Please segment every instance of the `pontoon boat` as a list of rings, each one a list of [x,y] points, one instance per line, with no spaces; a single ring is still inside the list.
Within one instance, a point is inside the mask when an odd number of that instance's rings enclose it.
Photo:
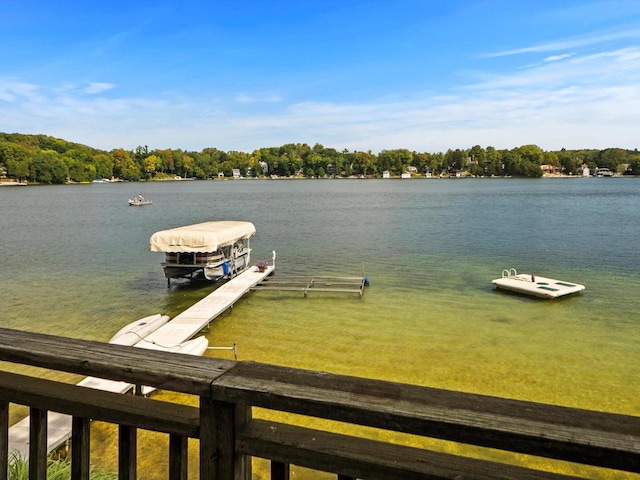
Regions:
[[[150,251],[165,252],[165,261],[161,264],[169,284],[171,278],[193,278],[201,275],[208,280],[215,281],[224,278],[232,278],[243,270],[250,263],[250,237],[256,233],[255,226],[251,222],[237,221],[212,221],[161,231],[154,233],[150,239]]]

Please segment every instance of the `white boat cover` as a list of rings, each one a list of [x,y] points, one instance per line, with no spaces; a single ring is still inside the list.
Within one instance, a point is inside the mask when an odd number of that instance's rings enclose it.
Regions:
[[[251,222],[235,221],[212,221],[156,232],[150,238],[149,247],[151,251],[162,252],[193,253],[202,252],[215,252],[221,247],[234,244],[238,240],[251,238],[257,231]]]

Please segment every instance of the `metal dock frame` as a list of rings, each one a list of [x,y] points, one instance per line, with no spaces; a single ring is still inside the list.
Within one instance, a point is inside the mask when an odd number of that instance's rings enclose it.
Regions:
[[[364,289],[368,282],[366,277],[315,276],[304,276],[289,275],[285,276],[273,276],[265,278],[251,289],[259,291],[263,290],[280,291],[302,291],[305,297],[311,292],[353,293],[362,296]]]

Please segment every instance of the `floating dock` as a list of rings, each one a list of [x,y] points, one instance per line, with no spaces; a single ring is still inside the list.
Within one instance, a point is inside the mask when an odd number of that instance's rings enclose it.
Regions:
[[[275,271],[275,266],[268,266],[263,272],[252,266],[240,274],[219,287],[206,297],[148,335],[142,337],[132,346],[140,348],[169,351],[182,351],[182,353],[202,355],[206,349],[200,339],[189,340],[207,326],[218,316],[231,307],[245,294]],[[71,437],[72,425],[72,416],[49,411],[47,420],[48,430],[47,446],[49,451],[57,449]],[[30,419],[27,417],[9,428],[9,452],[19,452],[23,459],[29,456],[29,433]],[[122,393],[130,392],[135,386],[127,383],[91,377],[86,377],[78,385],[101,390]],[[151,391],[147,387],[141,387],[145,394]]]
[[[491,281],[497,288],[523,294],[544,298],[556,298],[577,293],[585,289],[585,285],[529,274],[518,274],[514,268],[503,270],[502,277]]]
[[[305,276],[278,276],[276,277],[268,277],[252,288],[252,290],[293,291],[298,291],[303,293],[305,297],[311,292],[353,293],[362,296],[365,287],[368,283],[367,277],[351,277],[317,276],[313,277]]]

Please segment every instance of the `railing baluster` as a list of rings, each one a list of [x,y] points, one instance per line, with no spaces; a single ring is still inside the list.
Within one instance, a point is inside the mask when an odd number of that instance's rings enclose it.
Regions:
[[[8,462],[8,439],[9,417],[9,402],[2,401],[0,404],[0,480],[7,480]]]
[[[271,480],[290,480],[290,465],[281,462],[273,461],[271,463]]]
[[[212,480],[217,479],[216,472],[217,459],[218,455],[215,431],[215,402],[207,397],[201,395],[200,403],[200,480]]]
[[[71,457],[71,480],[89,480],[90,455],[90,419],[73,416],[72,422]]]
[[[119,447],[118,470],[119,480],[136,480],[137,474],[137,429],[126,425],[119,425]]]
[[[30,432],[29,455],[29,480],[41,480],[46,478],[48,454],[47,441],[47,425],[48,411],[32,407],[30,410]]]
[[[204,396],[200,398],[200,476],[202,480],[208,479],[223,480],[238,480],[251,478],[251,459],[247,456],[239,456],[235,454],[235,446],[236,430],[251,418],[251,408],[244,405],[216,401]]]
[[[188,476],[188,438],[177,435],[170,435],[169,452],[169,480],[187,480]]]
[[[252,480],[252,461],[251,456],[235,454],[236,432],[252,420],[252,408],[250,405],[240,404],[234,404],[235,408],[234,419],[234,447],[235,463],[236,479]]]

